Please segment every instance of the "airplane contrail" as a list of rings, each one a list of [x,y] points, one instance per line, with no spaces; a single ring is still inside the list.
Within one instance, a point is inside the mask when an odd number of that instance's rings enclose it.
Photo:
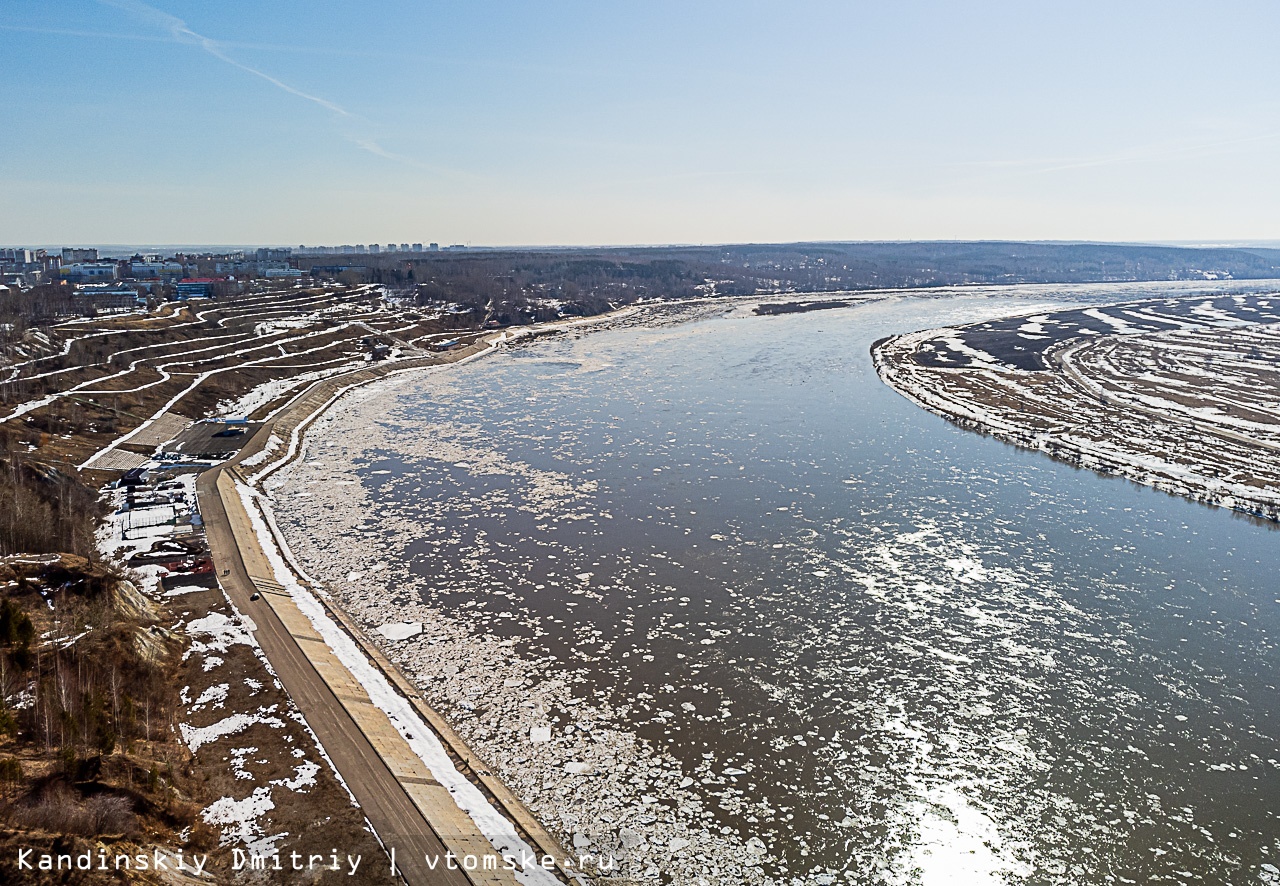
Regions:
[[[225,52],[220,42],[194,31],[184,20],[136,0],[97,0],[103,5],[119,9],[154,25],[167,32],[173,42],[194,45],[226,64],[259,78],[285,92],[315,104],[342,118],[350,120],[364,120],[336,103],[297,88],[261,70],[234,59]],[[362,149],[384,158],[419,165],[408,159],[383,149],[374,139],[366,135],[346,137]]]

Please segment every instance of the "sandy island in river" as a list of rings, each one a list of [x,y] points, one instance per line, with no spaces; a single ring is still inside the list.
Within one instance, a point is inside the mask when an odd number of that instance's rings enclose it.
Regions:
[[[1116,474],[1163,490],[1274,521],[1280,514],[1280,294],[1266,292],[1180,297],[1053,312],[895,336],[876,343],[871,352],[882,380],[924,408],[955,422],[1100,472]]]

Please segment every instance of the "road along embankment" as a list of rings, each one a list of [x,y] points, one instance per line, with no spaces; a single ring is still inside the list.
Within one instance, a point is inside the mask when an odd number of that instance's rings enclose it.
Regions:
[[[347,784],[406,882],[412,884],[549,884],[587,881],[568,855],[510,791],[496,779],[396,667],[298,566],[274,527],[269,504],[255,485],[298,455],[306,427],[350,390],[396,375],[476,358],[521,337],[556,332],[575,324],[564,323],[510,333],[491,333],[447,353],[376,365],[312,385],[265,424],[236,457],[203,475],[197,487],[213,556],[224,588],[240,610],[253,618],[262,649]]]

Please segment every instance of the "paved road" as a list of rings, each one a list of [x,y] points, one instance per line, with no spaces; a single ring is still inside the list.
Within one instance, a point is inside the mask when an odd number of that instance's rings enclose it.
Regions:
[[[461,871],[428,868],[426,857],[444,859],[448,849],[391,769],[271,606],[263,600],[251,601],[250,596],[259,591],[248,572],[222,496],[217,487],[222,468],[207,471],[198,482],[197,488],[209,543],[222,585],[237,607],[253,619],[257,627],[255,638],[287,691],[304,716],[388,851],[394,847],[403,878],[412,886],[470,886],[472,880]]]

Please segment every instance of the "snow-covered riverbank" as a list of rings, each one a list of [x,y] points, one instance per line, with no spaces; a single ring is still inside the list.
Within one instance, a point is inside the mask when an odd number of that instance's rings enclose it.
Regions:
[[[1273,369],[1280,351],[1280,326],[1271,321],[1272,299],[1235,297],[1199,301],[1157,314],[1174,302],[1103,308],[1026,317],[1018,328],[998,334],[967,327],[916,332],[877,342],[871,351],[877,372],[887,384],[922,407],[956,423],[1103,473],[1114,474],[1175,494],[1272,520],[1280,519],[1280,425],[1274,405],[1280,394],[1280,374]],[[1042,349],[1044,368],[1024,368],[1023,345],[1009,345],[1015,337]],[[1110,332],[1071,326],[1079,316],[1102,323]],[[1044,332],[1046,326],[1058,327],[1056,341]]]

